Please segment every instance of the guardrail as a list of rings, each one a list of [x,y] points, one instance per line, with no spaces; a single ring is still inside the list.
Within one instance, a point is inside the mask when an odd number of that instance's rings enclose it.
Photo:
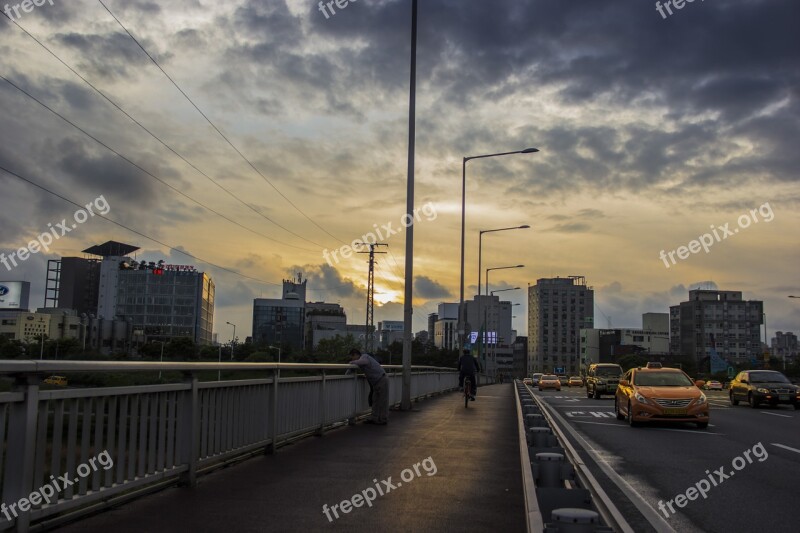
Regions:
[[[264,451],[272,454],[280,444],[307,434],[322,434],[325,430],[350,422],[368,412],[368,383],[357,372],[350,375],[328,375],[333,371],[354,370],[354,366],[342,364],[246,363],[174,363],[55,361],[0,361],[0,375],[15,378],[12,392],[0,393],[0,458],[2,493],[0,528],[27,532],[33,523],[53,525],[80,514],[176,481],[193,487],[199,474],[242,455]],[[55,374],[141,371],[181,371],[184,377],[181,383],[42,391],[39,385],[44,376]],[[459,373],[448,368],[412,366],[411,397],[416,399],[456,388]],[[198,382],[198,370],[263,371],[269,375],[264,379]],[[402,366],[385,366],[390,380],[390,405],[401,402]],[[312,372],[314,376],[280,377],[280,370]]]

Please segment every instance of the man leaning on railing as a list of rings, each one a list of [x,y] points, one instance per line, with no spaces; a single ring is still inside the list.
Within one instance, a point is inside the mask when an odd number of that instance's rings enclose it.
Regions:
[[[386,425],[388,421],[388,407],[389,383],[386,373],[377,360],[367,353],[361,354],[360,350],[353,348],[350,352],[351,359],[350,363],[359,366],[363,371],[371,387],[372,405],[372,416],[364,423],[380,425]]]

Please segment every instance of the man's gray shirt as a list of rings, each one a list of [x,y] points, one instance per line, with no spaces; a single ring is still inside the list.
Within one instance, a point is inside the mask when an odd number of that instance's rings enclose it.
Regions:
[[[369,383],[373,385],[379,381],[385,374],[385,372],[379,363],[373,357],[366,353],[363,353],[359,359],[351,362],[351,363],[359,366],[363,371]]]

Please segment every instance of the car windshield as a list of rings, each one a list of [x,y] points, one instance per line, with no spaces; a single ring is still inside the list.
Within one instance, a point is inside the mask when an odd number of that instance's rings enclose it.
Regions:
[[[658,386],[673,387],[694,386],[691,380],[683,374],[678,372],[637,372],[634,377],[634,384],[641,386]]]
[[[791,383],[783,374],[776,372],[753,372],[750,374],[752,383]]]
[[[545,380],[558,380],[557,376],[553,375],[545,375],[540,379]]]
[[[611,367],[598,367],[595,372],[596,375],[601,376],[617,376],[621,375],[621,371],[619,368]]]

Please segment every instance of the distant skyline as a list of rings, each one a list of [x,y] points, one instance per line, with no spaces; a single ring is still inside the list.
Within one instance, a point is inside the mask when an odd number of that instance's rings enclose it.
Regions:
[[[527,333],[527,286],[544,277],[582,275],[595,290],[595,325],[639,328],[643,312],[663,312],[687,298],[691,284],[711,280],[722,290],[742,291],[744,299],[764,301],[770,339],[776,330],[800,332],[800,292],[800,150],[800,53],[795,36],[800,4],[791,0],[720,0],[698,3],[664,19],[650,2],[428,0],[419,4],[416,207],[433,206],[437,217],[418,219],[415,228],[414,332],[422,330],[439,302],[458,302],[462,157],[537,146],[539,153],[469,161],[467,168],[466,298],[477,291],[478,231],[529,223],[531,229],[484,235],[482,268],[525,263],[525,268],[492,272],[490,289],[522,287],[499,295],[519,305],[513,324],[521,336]],[[0,165],[82,205],[102,196],[110,207],[106,217],[195,256],[248,276],[240,277],[178,253],[94,215],[10,270],[0,263],[0,280],[31,281],[31,306],[42,306],[47,259],[74,255],[93,244],[114,240],[142,247],[136,258],[193,265],[212,274],[217,288],[215,331],[227,342],[235,322],[240,341],[250,334],[253,298],[280,298],[280,282],[301,272],[308,281],[308,300],[341,303],[351,324],[364,323],[367,267],[364,254],[327,260],[323,252],[348,246],[391,221],[397,231],[405,211],[410,2],[406,0],[363,0],[326,17],[312,0],[217,1],[193,0],[106,2],[111,11],[257,170],[240,157],[157,68],[97,1],[75,0],[44,5],[14,20],[191,164],[184,161],[117,110],[7,18],[0,20],[3,72],[0,81]],[[0,252],[10,255],[76,212],[77,208],[0,170]],[[389,249],[377,267],[375,320],[402,320],[404,231],[382,232]],[[128,163],[8,84],[14,84],[139,166]],[[728,225],[731,236],[699,249],[703,236]],[[755,210],[758,222],[741,224]]]

